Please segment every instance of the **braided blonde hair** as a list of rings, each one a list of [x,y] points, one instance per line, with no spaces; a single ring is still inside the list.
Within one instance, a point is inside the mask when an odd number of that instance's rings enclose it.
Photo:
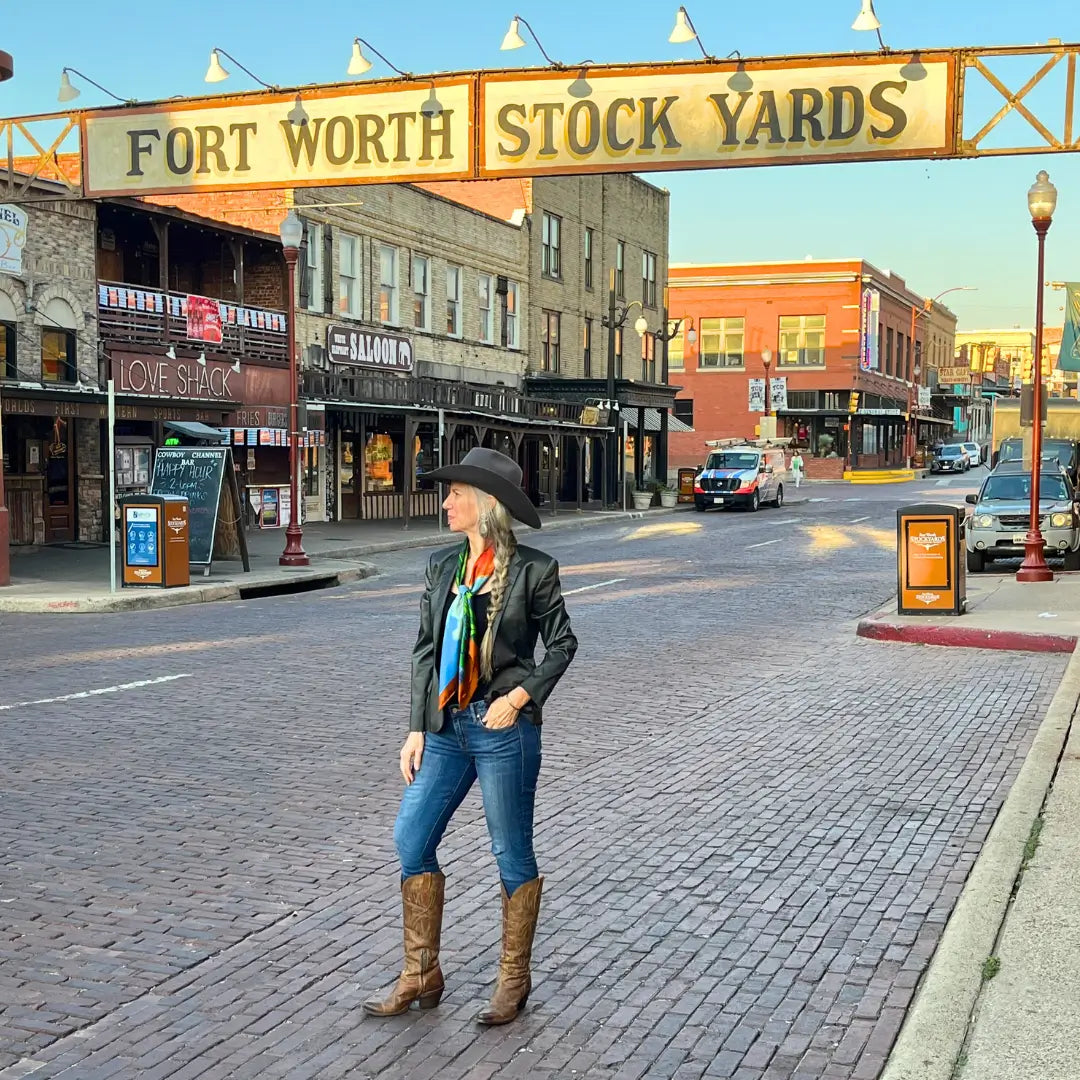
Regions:
[[[483,538],[491,542],[494,548],[494,566],[487,626],[481,646],[481,671],[484,679],[491,679],[493,672],[494,625],[504,604],[509,575],[510,562],[517,548],[517,540],[512,528],[512,519],[505,507],[497,499],[475,488],[479,513],[478,531]]]

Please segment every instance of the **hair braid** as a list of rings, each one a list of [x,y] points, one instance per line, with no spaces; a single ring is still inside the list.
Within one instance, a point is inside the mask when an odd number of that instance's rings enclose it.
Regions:
[[[493,672],[494,626],[504,605],[509,575],[510,562],[517,548],[517,540],[512,528],[510,515],[502,504],[492,497],[477,491],[478,504],[481,508],[479,530],[483,537],[491,541],[494,547],[494,569],[492,575],[491,599],[488,614],[487,626],[481,646],[481,671],[484,679],[491,679]]]

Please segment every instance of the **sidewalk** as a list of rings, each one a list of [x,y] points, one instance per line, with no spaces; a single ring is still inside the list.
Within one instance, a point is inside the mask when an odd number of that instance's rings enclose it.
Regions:
[[[967,614],[960,616],[902,616],[897,614],[895,597],[886,605],[859,621],[857,631],[858,636],[879,640],[945,646],[1026,651],[1073,652],[1080,635],[1080,573],[1058,573],[1053,582],[1019,584],[1012,573],[996,569],[993,573],[967,576]]]
[[[1071,659],[1058,691],[1016,781],[971,872],[880,1080],[1076,1080],[1080,1073],[1080,893],[1076,888],[1076,869],[1080,862],[1080,726],[1072,723],[1080,700],[1080,653]]]
[[[44,547],[22,554],[15,548],[11,562],[12,586],[0,590],[0,612],[63,613],[107,612],[172,606],[330,587],[370,576],[375,568],[361,559],[384,552],[454,543],[449,530],[439,531],[431,520],[423,520],[404,530],[401,522],[314,522],[304,526],[303,546],[312,561],[309,568],[284,568],[277,563],[285,542],[285,530],[253,530],[247,534],[251,571],[245,574],[239,561],[216,561],[209,577],[193,566],[190,586],[170,589],[120,589],[110,594],[108,546],[75,544]],[[565,511],[541,513],[544,530],[598,525],[675,513],[671,510],[654,509],[642,512]]]

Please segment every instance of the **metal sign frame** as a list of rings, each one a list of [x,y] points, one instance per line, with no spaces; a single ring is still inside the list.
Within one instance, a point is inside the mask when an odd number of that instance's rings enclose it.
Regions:
[[[674,160],[609,162],[601,166],[569,163],[549,174],[745,167],[858,160],[953,159],[1080,151],[1080,133],[1076,128],[1077,85],[1076,74],[1080,43],[1051,43],[1043,45],[1009,46],[748,58],[718,63],[710,60],[638,65],[581,65],[565,69],[511,69],[460,72],[373,83],[340,83],[115,106],[0,119],[0,152],[7,164],[6,190],[0,197],[25,201],[56,201],[57,195],[27,195],[35,181],[50,179],[63,187],[60,197],[85,198],[85,132],[88,121],[148,111],[246,106],[289,101],[297,96],[309,104],[327,97],[361,95],[393,90],[428,90],[433,86],[469,83],[472,103],[469,174],[457,178],[477,178],[484,175],[482,138],[486,86],[509,80],[542,80],[666,74],[715,74],[723,88],[728,77],[828,65],[847,66],[903,62],[912,82],[918,81],[920,65],[947,62],[951,71],[947,105],[947,136],[943,147],[911,152],[888,150],[812,157],[680,163]],[[972,138],[964,138],[965,119],[972,119],[967,103],[969,84],[976,77],[1003,99],[1003,104],[985,118]],[[1060,120],[1039,116],[1029,96],[1065,63],[1064,101]],[[989,68],[988,61],[1006,57],[1044,58],[1037,70],[1015,91]],[[1001,147],[986,146],[987,139],[1013,111],[1022,117],[1038,139]],[[418,178],[414,171],[349,181],[353,183],[396,183]],[[250,183],[250,187],[289,189],[304,185],[303,179],[283,177],[278,181]],[[125,193],[141,195],[173,193],[176,186],[157,189],[143,188]],[[219,190],[211,186],[182,189],[190,194]],[[499,168],[497,176],[513,176],[513,171]],[[79,137],[79,147],[71,146],[73,134]],[[1047,107],[1061,107],[1059,99]]]

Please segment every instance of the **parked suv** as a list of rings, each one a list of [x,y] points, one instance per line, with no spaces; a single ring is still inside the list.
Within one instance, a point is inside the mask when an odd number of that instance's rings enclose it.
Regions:
[[[1020,462],[1006,462],[998,466],[984,482],[978,495],[968,495],[966,501],[975,506],[966,530],[967,568],[969,572],[981,572],[988,561],[998,558],[1015,558],[1025,555],[1024,540],[1030,524],[1031,474]],[[1040,527],[1045,543],[1044,554],[1063,556],[1065,570],[1080,570],[1080,521],[1078,517],[1075,492],[1067,474],[1056,462],[1044,460],[1040,476],[1039,507]]]
[[[741,506],[755,512],[763,502],[779,507],[784,501],[784,484],[787,478],[785,453],[782,448],[761,448],[750,445],[737,445],[711,451],[695,482],[695,508],[700,511],[716,506]]]
[[[966,450],[962,444],[945,444],[934,449],[930,467],[931,473],[946,472],[966,472],[970,468],[971,462]]]

